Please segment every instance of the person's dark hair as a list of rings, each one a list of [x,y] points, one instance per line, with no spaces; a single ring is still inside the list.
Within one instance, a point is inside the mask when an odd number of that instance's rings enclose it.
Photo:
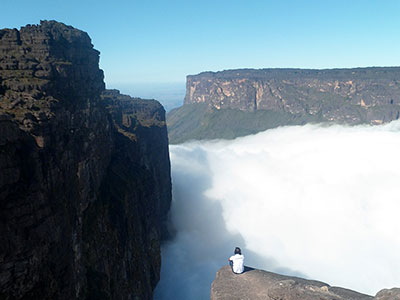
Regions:
[[[240,254],[241,256],[241,249],[238,247],[236,247],[234,251],[234,254]]]

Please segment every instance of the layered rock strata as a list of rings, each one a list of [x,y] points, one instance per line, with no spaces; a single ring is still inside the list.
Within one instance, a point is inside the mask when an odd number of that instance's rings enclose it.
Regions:
[[[183,106],[169,112],[167,117],[170,143],[179,143],[192,139],[234,138],[240,136],[244,136],[280,126],[313,123],[366,124],[377,125],[399,119],[400,115],[400,67],[394,67],[378,68],[337,69],[325,70],[284,69],[263,69],[257,70],[251,69],[231,70],[219,72],[206,72],[195,75],[187,76],[186,94]]]
[[[260,270],[250,268],[246,268],[244,274],[233,274],[229,266],[225,266],[218,271],[211,287],[211,300],[221,300],[248,299],[255,300],[260,299],[267,300],[296,300],[300,299],[305,300],[385,300],[390,300],[400,299],[400,290],[395,288],[390,290],[386,289],[381,291],[374,297],[356,292],[348,289],[337,287],[333,287],[325,283],[313,280],[308,280],[296,277],[286,276]]]
[[[209,107],[217,109],[231,108],[245,111],[268,110],[282,111],[294,114],[300,114],[319,115],[322,120],[344,122],[350,124],[366,123],[379,124],[400,118],[400,67],[391,68],[367,68],[345,69],[316,70],[296,69],[262,69],[256,70],[248,69],[217,72],[206,72],[187,77],[185,104],[200,103],[207,103]]]
[[[153,290],[159,278],[160,264],[160,240],[171,198],[171,192],[167,134],[163,107],[158,102],[124,98],[116,91],[104,93],[103,72],[98,68],[99,52],[93,49],[89,36],[84,32],[54,21],[44,21],[39,25],[0,30],[0,267],[0,299],[151,299]]]

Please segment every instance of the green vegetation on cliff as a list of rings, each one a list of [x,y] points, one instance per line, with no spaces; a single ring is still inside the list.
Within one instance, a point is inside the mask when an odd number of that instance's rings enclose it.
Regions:
[[[192,139],[232,138],[254,133],[279,126],[303,124],[311,122],[331,122],[351,125],[364,123],[374,125],[389,122],[400,118],[400,67],[389,67],[381,68],[368,68],[316,70],[288,69],[266,69],[254,70],[250,69],[230,70],[219,72],[208,72],[187,76],[186,94],[183,106],[168,113],[167,119],[170,141],[174,143],[180,143]]]
[[[99,52],[95,50],[88,35],[78,29],[53,21],[42,21],[40,25],[22,27],[20,31],[13,29],[0,30],[0,269],[0,299],[152,299],[153,290],[159,279],[161,262],[160,241],[166,234],[166,222],[171,199],[171,188],[167,130],[165,124],[165,110],[157,101],[140,99],[122,95],[117,91],[104,91],[103,71],[99,69]]]
[[[230,108],[224,109],[210,109],[203,102],[198,104],[188,104],[170,111],[167,115],[167,123],[169,134],[169,140],[171,144],[178,144],[189,140],[216,139],[220,138],[227,139],[254,134],[261,131],[286,125],[302,125],[308,123],[317,123],[323,120],[320,116],[295,114],[291,114],[283,111],[261,110],[255,111],[244,111]]]

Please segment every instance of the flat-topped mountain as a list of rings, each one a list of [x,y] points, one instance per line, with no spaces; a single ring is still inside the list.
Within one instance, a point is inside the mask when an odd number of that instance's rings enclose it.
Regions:
[[[232,138],[249,134],[284,125],[295,125],[313,122],[332,122],[344,124],[370,124],[374,125],[388,122],[400,118],[400,67],[373,67],[369,68],[313,70],[301,69],[262,69],[258,70],[248,69],[230,70],[218,72],[208,72],[187,76],[186,93],[183,106],[170,112],[167,118],[170,138],[173,143],[181,142],[189,139]]]
[[[159,279],[161,262],[160,249],[161,235],[166,232],[166,220],[171,200],[170,162],[164,108],[156,101],[147,101],[122,95],[117,91],[104,91],[103,71],[99,69],[99,52],[95,50],[87,33],[54,21],[44,21],[39,25],[29,25],[20,29],[0,29],[0,268],[0,299],[152,299],[152,293]]]
[[[333,287],[325,283],[313,280],[308,280],[296,277],[286,276],[261,270],[246,268],[243,274],[234,274],[229,266],[225,266],[218,271],[211,287],[211,300],[242,300],[246,299],[253,300],[278,300],[342,300],[393,300],[400,299],[400,289],[395,288],[390,290],[385,289],[377,293],[375,297],[363,294],[347,289],[339,287]]]

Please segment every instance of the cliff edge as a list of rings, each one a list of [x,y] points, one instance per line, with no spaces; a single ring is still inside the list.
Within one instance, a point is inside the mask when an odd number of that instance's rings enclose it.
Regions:
[[[0,29],[0,287],[0,299],[151,299],[153,290],[158,282],[161,262],[160,241],[162,234],[166,232],[165,223],[171,199],[170,167],[164,109],[158,102],[135,99],[121,95],[116,91],[106,92],[102,72],[99,68],[99,52],[95,50],[87,33],[54,21],[43,21],[38,25],[29,25],[20,29]]]
[[[246,268],[244,273],[239,275],[232,273],[230,266],[224,266],[217,272],[211,288],[211,300],[242,300],[247,299],[255,300],[259,299],[268,300],[299,300],[297,299],[307,300],[390,300],[400,299],[400,289],[382,290],[374,297],[339,287],[334,287],[322,282],[277,274],[261,270]]]

